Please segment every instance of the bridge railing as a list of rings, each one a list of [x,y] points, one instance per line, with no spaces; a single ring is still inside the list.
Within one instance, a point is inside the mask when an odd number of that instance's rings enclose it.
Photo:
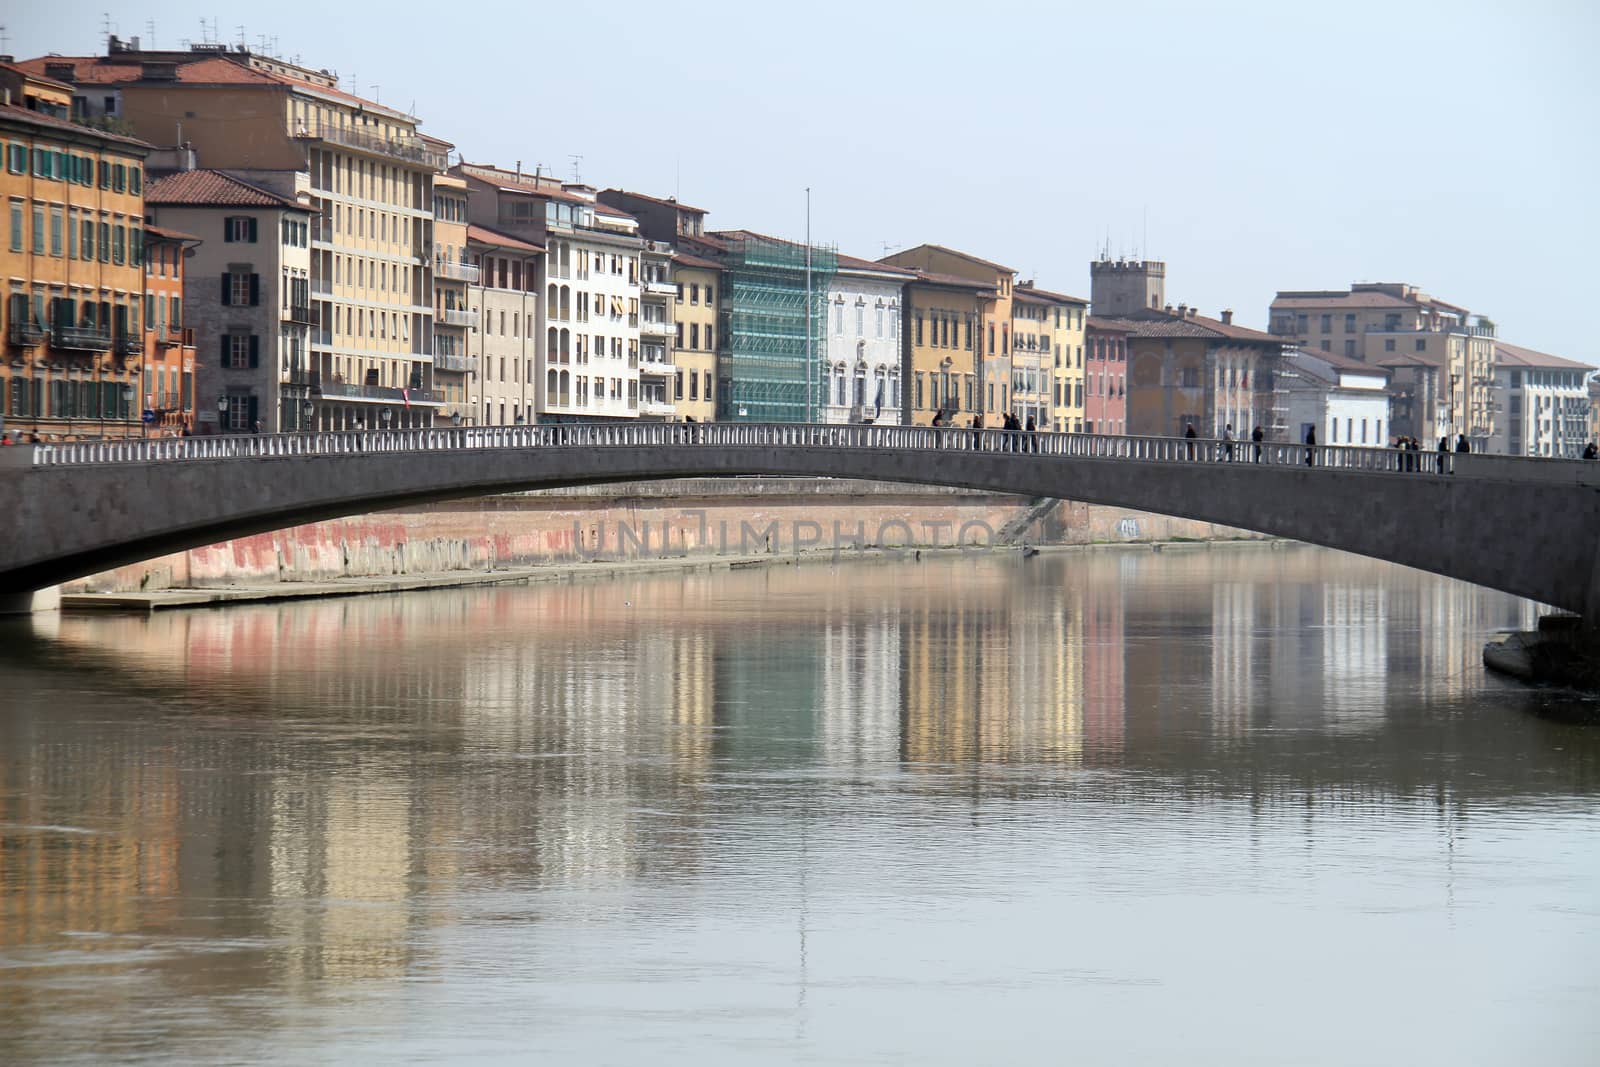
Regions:
[[[710,423],[594,423],[517,426],[478,426],[51,443],[0,449],[0,466],[91,466],[115,464],[482,450],[637,447],[781,448],[785,449],[975,451],[1027,459],[1063,458],[1164,463],[1216,463],[1418,475],[1440,474],[1600,484],[1600,463],[1362,447],[1161,437],[1011,431],[969,428],[861,425]]]

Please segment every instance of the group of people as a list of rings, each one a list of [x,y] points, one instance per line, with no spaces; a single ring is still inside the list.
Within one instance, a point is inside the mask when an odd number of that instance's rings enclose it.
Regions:
[[[1037,440],[1031,442],[1018,435],[1037,433],[1036,419],[1031,415],[1024,421],[1008,411],[1003,417],[1001,426],[997,428],[1003,435],[1000,439],[1000,450],[1021,452],[1038,451]],[[985,422],[982,412],[973,414],[968,427],[972,430],[972,449],[983,448]],[[954,412],[940,408],[929,424],[934,427],[958,427],[954,420]]]
[[[1236,437],[1231,423],[1225,425],[1221,438],[1221,445],[1216,457],[1219,461],[1232,462],[1235,458]],[[1257,426],[1252,431],[1250,437],[1252,453],[1252,462],[1260,463],[1265,435],[1263,427]],[[1194,441],[1198,437],[1196,426],[1191,422],[1186,424],[1184,435],[1187,443],[1187,458],[1194,459],[1196,454]]]

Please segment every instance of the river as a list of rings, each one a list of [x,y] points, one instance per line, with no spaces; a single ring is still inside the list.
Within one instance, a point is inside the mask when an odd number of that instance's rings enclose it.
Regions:
[[[1311,547],[1257,545],[1162,551],[931,555],[918,559],[675,573],[118,617],[44,617],[7,624],[0,673],[0,1061],[19,1062],[1045,1063],[1592,1064],[1600,1031],[1600,736],[1572,694],[1525,689],[1482,672],[1483,636],[1535,618],[1525,601]]]

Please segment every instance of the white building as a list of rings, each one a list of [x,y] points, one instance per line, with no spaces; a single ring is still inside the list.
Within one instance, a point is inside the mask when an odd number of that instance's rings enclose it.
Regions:
[[[312,369],[309,343],[314,316],[310,286],[310,207],[219,170],[185,170],[151,183],[144,196],[149,221],[201,239],[185,263],[185,320],[195,329],[197,423],[234,432],[250,432],[258,422],[265,433],[295,431],[311,426],[316,409],[324,412],[323,424],[353,425],[366,408],[337,399],[334,389],[321,388]],[[220,412],[215,398],[226,398],[227,404]],[[320,387],[324,401],[318,405],[316,394]]]
[[[674,419],[674,386],[678,379],[674,355],[674,305],[677,289],[672,280],[672,252],[670,244],[649,241],[641,253],[640,357],[639,361],[640,389],[639,415],[654,422]]]
[[[1579,458],[1589,439],[1590,401],[1588,383],[1596,368],[1575,361],[1496,341],[1495,391],[1501,417],[1495,420],[1495,432],[1488,445],[1492,454],[1565,458]]]
[[[827,296],[827,326],[823,353],[825,392],[820,421],[831,423],[900,423],[902,290],[911,273],[900,269],[840,255],[836,272],[830,279]]]
[[[1315,425],[1319,444],[1380,447],[1389,445],[1390,421],[1389,372],[1381,367],[1329,352],[1295,348],[1287,352],[1284,382],[1288,406],[1287,424],[1295,441],[1303,441],[1307,430]],[[1236,434],[1246,433],[1241,422],[1235,425]]]

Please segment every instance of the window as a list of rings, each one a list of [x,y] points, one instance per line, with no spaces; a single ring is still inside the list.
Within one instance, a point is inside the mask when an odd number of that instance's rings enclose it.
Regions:
[[[13,174],[22,174],[27,172],[29,150],[27,146],[19,144],[12,144],[8,146],[7,159],[7,170]]]
[[[858,302],[855,309],[856,313],[855,317],[856,333],[858,337],[864,336],[865,332],[864,321],[864,305]]]
[[[23,201],[13,199],[10,203],[10,234],[9,249],[14,252],[21,252],[24,247],[24,240],[25,218]]]
[[[695,350],[699,349],[699,324],[691,324],[689,334],[690,339],[689,346],[690,350]]]
[[[259,304],[259,276],[241,269],[222,274],[222,304],[234,306],[255,306]]]
[[[693,305],[698,305],[700,301],[700,286],[697,284],[691,284],[690,289],[690,303]]]
[[[1348,357],[1355,357],[1355,343],[1354,339],[1346,339],[1344,342],[1344,355]]]
[[[1385,351],[1392,352],[1396,350],[1396,342],[1394,338],[1387,338],[1384,343]]]
[[[222,366],[231,369],[245,369],[257,367],[259,359],[259,342],[255,334],[231,333],[223,336],[221,340],[221,350]]]
[[[1326,313],[1320,315],[1320,319],[1319,324],[1320,328],[1320,332],[1325,333],[1331,332],[1332,326],[1332,315]]]
[[[705,349],[710,352],[715,349],[713,338],[713,326],[707,323],[704,333]]]
[[[1347,334],[1356,332],[1356,316],[1352,313],[1347,313],[1344,317],[1344,330]]]

